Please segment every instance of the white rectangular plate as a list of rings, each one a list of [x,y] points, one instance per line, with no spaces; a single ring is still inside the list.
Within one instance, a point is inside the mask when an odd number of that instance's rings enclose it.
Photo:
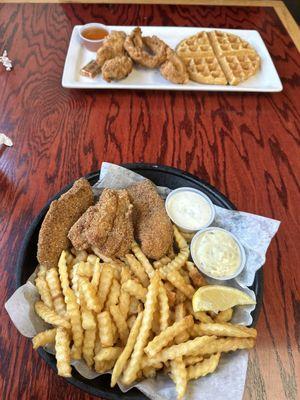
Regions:
[[[131,74],[126,78],[122,80],[109,83],[102,79],[101,74],[94,79],[81,76],[80,69],[90,61],[95,58],[96,53],[89,51],[80,44],[78,31],[80,26],[75,26],[72,33],[63,73],[62,82],[62,86],[66,88],[89,89],[116,89],[171,90],[212,91],[258,92],[278,92],[282,90],[282,84],[269,53],[260,35],[256,30],[217,29],[235,34],[248,41],[256,50],[261,58],[261,68],[257,74],[237,86],[221,85],[211,85],[201,84],[191,81],[184,85],[174,84],[164,79],[160,74],[159,69],[147,69],[135,65]],[[212,28],[186,27],[150,27],[142,26],[141,28],[144,35],[156,35],[168,44],[171,48],[175,48],[180,41],[200,31],[208,31]],[[121,30],[129,34],[135,26],[108,26],[113,30]]]

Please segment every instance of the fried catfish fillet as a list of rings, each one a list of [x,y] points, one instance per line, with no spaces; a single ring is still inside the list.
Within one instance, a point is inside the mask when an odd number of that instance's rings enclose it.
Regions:
[[[121,190],[105,189],[102,193],[97,204],[89,208],[75,224],[71,228],[68,236],[76,250],[82,250],[90,248],[96,248],[98,252],[108,257],[124,256],[129,250],[133,241],[132,207],[126,190]]]
[[[51,204],[47,213],[44,219],[39,233],[37,257],[40,264],[50,268],[57,266],[61,252],[68,247],[70,243],[67,236],[70,229],[79,218],[94,202],[94,196],[89,182],[86,179],[82,178],[75,182],[71,189],[61,196],[58,200],[54,200]]]
[[[126,188],[133,206],[133,219],[135,236],[140,243],[142,250],[148,258],[157,260],[164,256],[168,251],[172,244],[173,240],[173,230],[171,222],[165,210],[164,202],[157,192],[154,184],[150,180],[145,180]]]

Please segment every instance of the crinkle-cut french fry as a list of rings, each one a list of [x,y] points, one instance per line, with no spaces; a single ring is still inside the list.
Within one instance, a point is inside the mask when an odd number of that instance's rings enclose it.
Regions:
[[[190,299],[192,299],[195,289],[189,284],[187,284],[184,278],[179,271],[174,270],[172,271],[167,273],[167,277],[166,277],[172,284],[175,287],[179,290],[187,297]]]
[[[136,341],[132,355],[128,364],[127,368],[124,372],[123,380],[124,384],[128,385],[136,379],[145,347],[149,336],[152,324],[153,316],[156,308],[158,291],[159,290],[160,278],[158,272],[155,272],[152,277],[149,285],[145,303],[144,308],[144,315],[139,334]]]
[[[93,276],[94,270],[94,264],[88,263],[90,262],[85,262],[81,261],[82,262],[79,262],[78,272],[77,270],[78,275],[82,276],[83,277],[91,278]]]
[[[101,273],[101,265],[99,259],[100,258],[96,258],[96,260],[94,264],[93,263],[94,269],[93,274],[91,282],[91,284],[95,287],[96,291],[98,291],[100,279]]]
[[[109,312],[108,311],[104,311],[97,315],[99,334],[99,336],[102,347],[112,347],[114,343],[114,338],[112,324],[112,320]]]
[[[172,261],[170,257],[166,256],[163,256],[162,258],[154,262],[153,263],[154,268],[157,269],[161,268],[162,266],[166,265]]]
[[[180,230],[179,229],[180,233],[186,241],[188,243],[190,243],[192,240],[195,234],[194,232],[190,233],[188,232],[184,232]]]
[[[206,349],[209,345],[211,341],[212,342],[217,338],[214,336],[202,336],[188,341],[184,343],[177,344],[164,349],[154,357],[150,360],[153,362],[161,361],[165,362],[165,361],[174,359],[178,357],[192,355],[199,355],[202,349],[205,349],[202,351],[206,351]]]
[[[151,278],[153,275],[155,270],[154,269],[148,259],[142,251],[138,244],[135,241],[132,246],[132,250],[135,256],[142,265],[146,272],[149,278]]]
[[[71,251],[75,256],[75,263],[77,263],[81,261],[85,262],[87,261],[88,253],[84,250],[79,250],[81,251],[76,250],[73,248],[72,247]]]
[[[188,366],[196,364],[202,361],[203,361],[204,358],[201,356],[188,356],[183,358],[185,359],[183,360],[186,366]]]
[[[88,366],[91,367],[94,363],[94,350],[96,339],[96,329],[92,329],[90,330],[86,330],[84,331],[84,335],[82,349],[82,354],[85,361]]]
[[[233,313],[233,309],[231,308],[228,309],[220,312],[219,312],[214,319],[214,321],[218,323],[229,322],[232,318]]]
[[[137,299],[142,301],[145,302],[147,291],[142,285],[135,281],[131,279],[129,279],[122,285],[122,289],[124,290],[132,296],[137,298]]]
[[[199,325],[195,325],[198,329],[199,335],[212,335],[224,337],[228,337],[245,338],[247,337],[256,339],[257,333],[256,329],[238,325],[236,325],[229,323],[200,323]]]
[[[143,356],[141,363],[141,368],[143,369],[149,366],[156,368],[154,369],[159,369],[163,368],[164,364],[161,362],[154,362],[156,363],[151,362],[151,358],[150,360],[147,356]]]
[[[166,290],[162,282],[160,282],[159,289],[158,299],[159,307],[159,317],[160,331],[164,331],[168,326],[169,316],[170,314],[168,297],[166,291]]]
[[[220,352],[226,352],[235,351],[239,349],[250,349],[254,347],[255,343],[255,339],[251,338],[219,338],[215,340],[210,342],[205,348],[201,348],[198,353],[198,355],[208,355]]]
[[[176,289],[175,294],[175,305],[181,304],[181,303],[185,302],[187,298],[186,297],[183,292],[179,291],[181,290]]]
[[[93,312],[87,308],[85,303],[83,301],[83,303],[81,306],[81,310],[82,326],[84,330],[87,330],[96,329],[97,324],[96,323],[95,317]]]
[[[80,263],[75,263],[77,264],[74,264],[70,273],[71,285],[71,287],[76,297],[76,300],[79,305],[80,305],[80,301],[79,282],[79,277],[78,270]]]
[[[181,304],[176,305],[175,310],[175,321],[179,321],[183,319],[186,315],[186,311],[185,308],[184,303],[179,303]],[[185,331],[182,332],[175,337],[175,341],[177,344],[182,343],[188,340],[189,338],[189,334],[186,329]]]
[[[131,315],[127,320],[127,325],[129,329],[130,332],[132,328],[137,317],[137,315]]]
[[[42,301],[39,301],[35,303],[35,310],[39,317],[43,319],[46,322],[52,325],[57,326],[63,327],[67,329],[70,329],[71,327],[70,323],[64,318],[58,314],[53,310],[49,309]]]
[[[115,280],[120,281],[121,271],[121,266],[117,263],[115,262],[117,261],[111,261],[113,262],[109,263],[110,267],[112,270],[114,275],[114,279],[117,279]]]
[[[177,400],[181,400],[183,398],[186,391],[188,379],[187,381],[187,370],[183,361],[182,357],[178,357],[173,360],[172,359],[170,363],[171,373],[171,377],[174,382],[176,386],[177,396]]]
[[[66,288],[65,299],[67,306],[67,313],[69,317],[71,324],[71,328],[74,345],[77,349],[76,355],[80,355],[83,339],[83,332],[81,320],[81,315],[80,311],[79,306],[76,301],[76,297],[74,293],[71,288]],[[73,353],[73,358],[75,358],[74,355]]]
[[[187,261],[185,265],[193,284],[196,288],[198,288],[202,286],[207,285],[207,283],[204,277],[197,268],[194,264],[193,262]]]
[[[148,344],[144,350],[146,354],[150,357],[154,357],[158,353],[165,347],[179,334],[192,327],[193,323],[193,317],[190,315],[181,320],[176,322],[163,331],[150,342]]]
[[[121,290],[119,299],[119,303],[120,311],[126,321],[129,312],[130,300],[130,296],[121,286]],[[121,285],[131,278],[131,276],[129,268],[125,267],[123,267],[121,273]]]
[[[175,225],[173,225],[174,236],[178,246],[180,250],[184,248],[188,247],[188,245],[185,239],[181,233]]]
[[[109,265],[108,264],[104,264],[101,272],[99,286],[98,292],[98,296],[100,303],[101,312],[107,299],[108,294],[112,285],[114,275],[113,271]]]
[[[187,284],[191,286],[192,286],[192,284],[188,273],[185,269],[181,269],[180,273],[184,279]]]
[[[84,299],[86,303],[88,309],[97,313],[99,313],[101,309],[101,307],[99,299],[95,288],[92,284],[93,283],[89,282],[87,278],[83,277],[81,277],[79,281],[79,287],[80,293]]]
[[[54,308],[50,290],[46,280],[43,276],[38,276],[35,281],[35,284],[40,295],[41,299],[45,304],[45,305],[51,309],[53,309]]]
[[[168,299],[170,307],[174,306],[176,302],[176,293],[172,291],[166,290],[167,292]]]
[[[172,261],[168,264],[164,266],[159,269],[160,275],[164,278],[162,279],[167,279],[167,274],[172,271],[176,270],[180,270],[183,267],[189,256],[189,249],[190,248],[187,247],[180,249],[180,251]]]
[[[33,337],[32,341],[33,345],[33,349],[37,349],[38,347],[42,347],[50,343],[54,343],[55,341],[56,332],[56,328],[47,330],[44,331],[39,333],[35,336]]]
[[[188,312],[193,315],[193,317],[197,320],[201,322],[208,323],[212,323],[214,322],[212,318],[205,312],[203,311],[195,312],[193,311],[193,307],[191,302],[190,300],[185,302],[185,306]]]
[[[147,273],[146,273],[144,268],[141,263],[137,260],[135,256],[131,254],[128,254],[124,257],[126,257],[126,260],[131,270],[136,277],[144,287],[148,287],[149,283],[149,279]]]
[[[152,366],[148,366],[146,367],[142,370],[142,372],[144,377],[147,378],[154,378],[156,375],[156,369]]]
[[[58,265],[58,269],[59,275],[62,291],[64,296],[66,296],[66,292],[67,290],[70,286],[68,270],[67,263],[67,255],[69,254],[67,251],[63,250],[59,259]]]
[[[187,369],[187,378],[188,380],[195,379],[200,378],[198,377],[204,376],[215,371],[219,363],[220,357],[220,353],[219,353],[211,355],[208,359],[205,359],[202,361],[194,365],[189,366]]]
[[[167,258],[168,256],[171,260],[172,261],[176,256],[175,252],[174,251],[174,247],[173,242],[167,252]]]
[[[48,284],[51,294],[55,312],[62,316],[65,316],[66,312],[66,306],[64,300],[59,278],[58,271],[56,268],[52,268],[47,271],[46,276],[46,280]]]
[[[73,343],[71,350],[71,359],[74,360],[80,360],[82,356],[82,347],[78,348],[80,347],[73,346],[75,345]]]
[[[91,264],[92,265],[94,265],[97,261],[101,261],[99,259],[99,257],[98,257],[94,254],[89,254],[87,258],[87,262]]]
[[[94,358],[95,362],[112,361],[116,361],[120,355],[122,353],[123,349],[122,347],[116,347],[118,346],[114,347],[110,347],[99,349],[101,350],[97,353],[96,353]]]
[[[102,362],[95,361],[95,371],[98,373],[104,373],[109,371],[113,368],[115,361],[113,360],[109,360],[111,361],[100,361]]]
[[[127,324],[125,319],[120,310],[119,306],[115,305],[111,305],[113,306],[110,306],[110,312],[112,316],[114,322],[117,328],[119,336],[123,345],[125,345],[128,338],[129,332]]]
[[[71,377],[70,352],[70,338],[68,333],[63,327],[58,327],[56,331],[55,342],[55,346],[57,365],[58,375],[65,377]]]
[[[37,273],[37,277],[42,278],[46,279],[44,278],[46,278],[46,273],[48,269],[43,265],[40,264],[38,267]]]
[[[116,362],[114,367],[111,379],[111,387],[115,386],[116,383],[118,379],[122,373],[125,366],[133,350],[137,337],[139,333],[141,324],[143,317],[143,312],[141,312],[137,317],[133,325],[128,338],[127,342],[123,351]]]
[[[105,306],[106,309],[109,310],[110,306],[118,304],[121,291],[121,287],[118,281],[114,278],[108,296]]]
[[[111,318],[112,324],[113,340],[114,345],[119,339],[119,333],[117,327],[112,318],[112,315]]]

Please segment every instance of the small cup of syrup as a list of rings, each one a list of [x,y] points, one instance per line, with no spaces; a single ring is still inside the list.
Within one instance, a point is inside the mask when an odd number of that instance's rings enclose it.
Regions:
[[[100,48],[105,37],[109,35],[109,30],[105,25],[98,23],[89,23],[80,27],[79,32],[80,40],[83,45],[89,50],[95,52]]]

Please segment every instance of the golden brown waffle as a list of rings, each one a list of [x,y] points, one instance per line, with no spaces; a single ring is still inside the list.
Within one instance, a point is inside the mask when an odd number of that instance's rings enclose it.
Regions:
[[[260,64],[260,58],[257,53],[250,44],[238,36],[219,31],[213,31],[207,32],[203,31],[182,41],[176,48],[177,54],[185,61],[191,79],[199,83],[236,85],[254,75],[259,70]]]
[[[215,55],[208,36],[207,32],[203,31],[184,40],[177,46],[176,51],[178,55],[186,64],[190,78],[196,82],[210,84],[226,84],[227,82],[226,78]]]
[[[260,58],[252,46],[247,42],[239,37],[239,36],[219,31],[212,31],[208,33],[211,44],[228,81],[229,85],[236,85],[256,74],[260,66]]]

